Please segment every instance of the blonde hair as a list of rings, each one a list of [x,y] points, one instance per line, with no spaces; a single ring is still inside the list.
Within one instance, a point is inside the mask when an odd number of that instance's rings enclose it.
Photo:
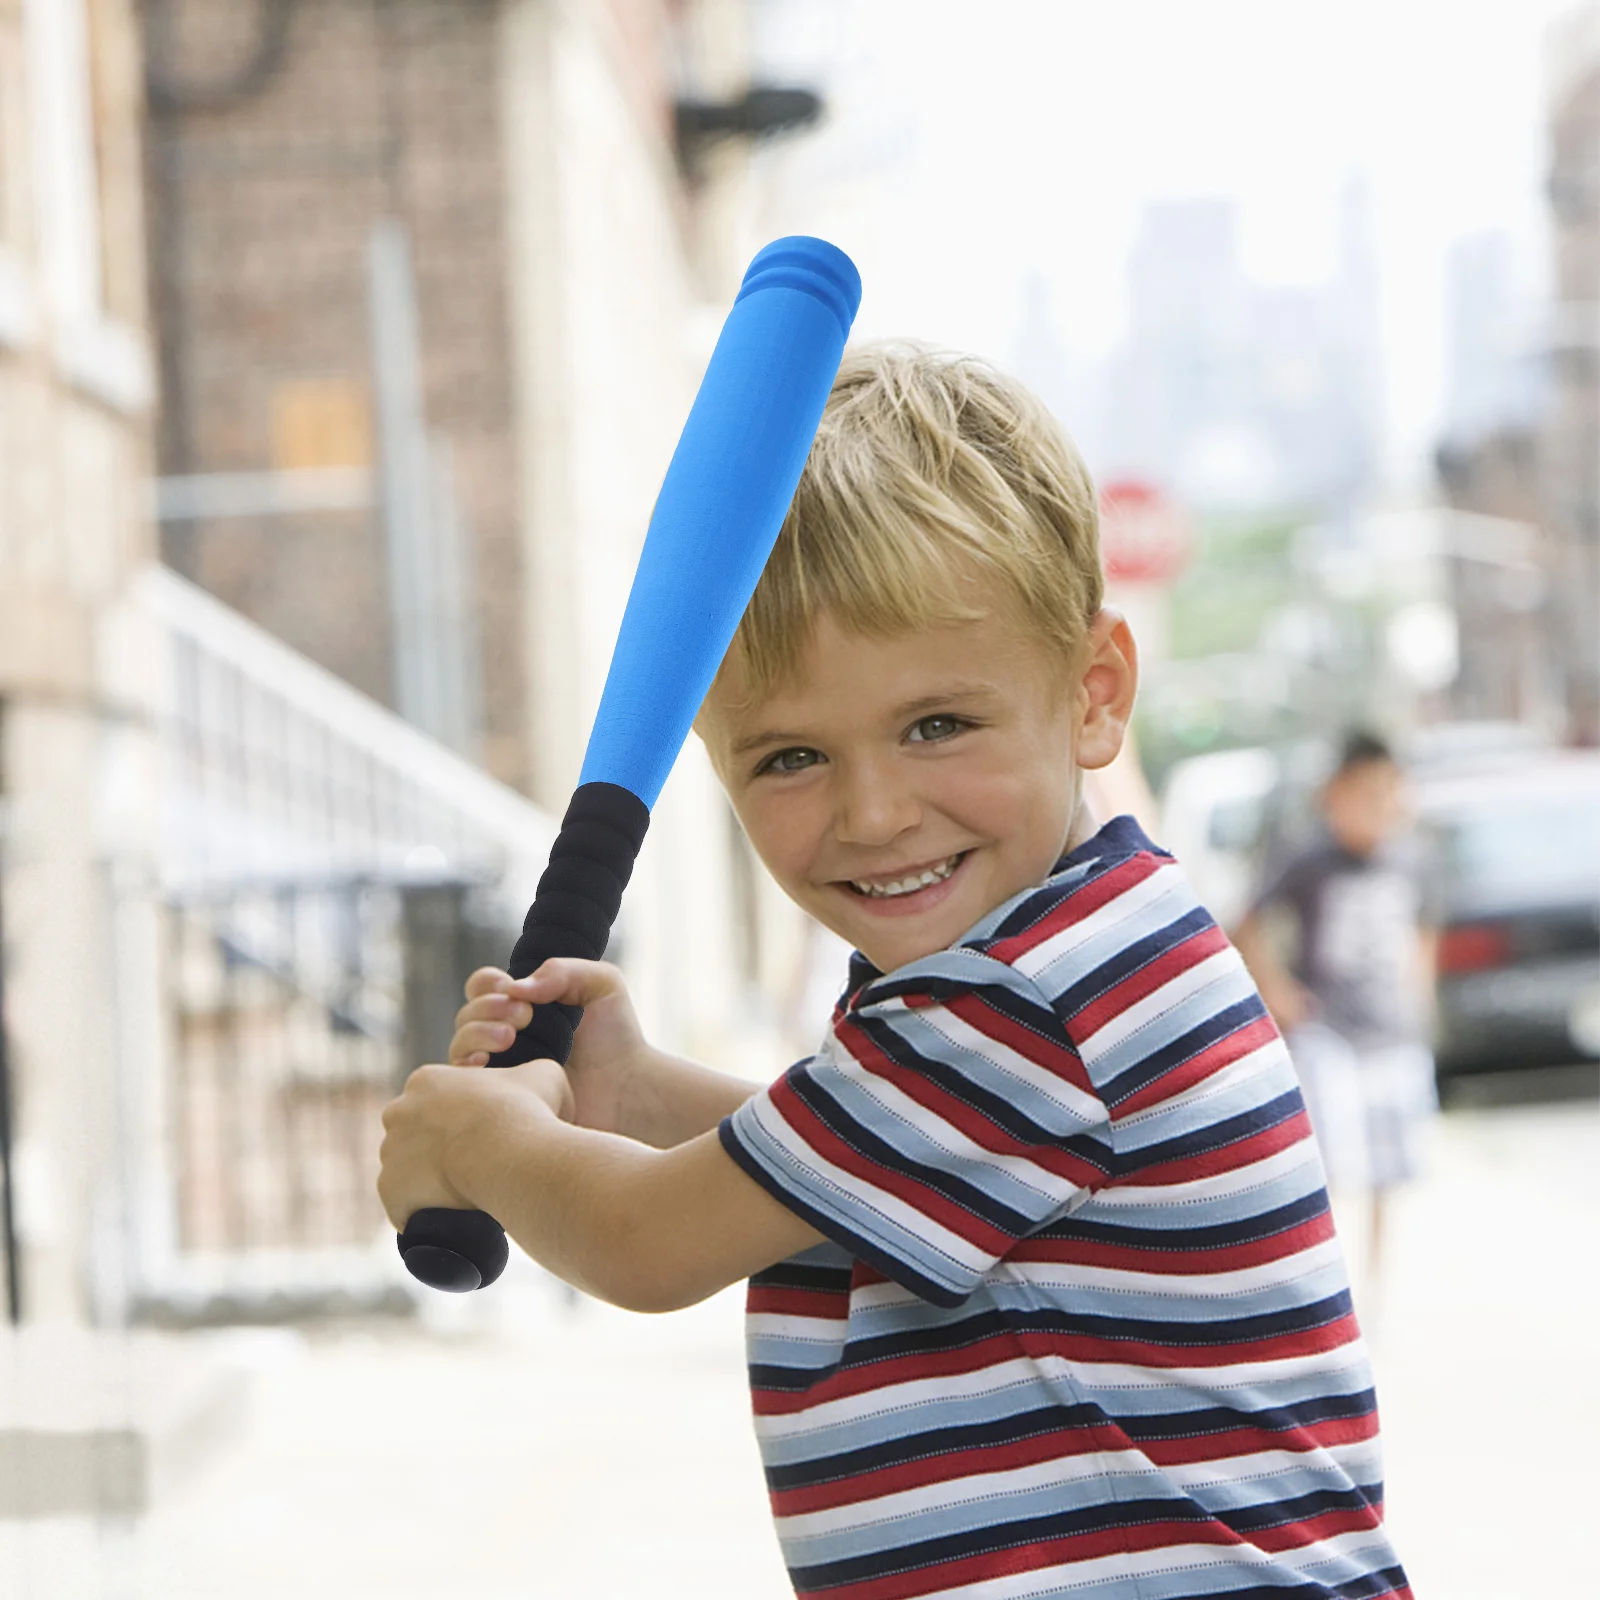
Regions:
[[[870,346],[846,355],[789,513],[724,664],[755,703],[795,673],[819,615],[826,613],[844,630],[881,638],[984,615],[980,583],[1064,662],[1070,661],[1103,601],[1096,490],[1077,451],[1055,419],[1023,386],[982,361],[897,342]]]

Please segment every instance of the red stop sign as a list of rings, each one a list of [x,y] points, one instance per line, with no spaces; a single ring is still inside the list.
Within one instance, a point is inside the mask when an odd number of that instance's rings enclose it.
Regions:
[[[1140,480],[1126,479],[1104,484],[1100,496],[1101,553],[1104,572],[1108,580],[1157,584],[1170,582],[1186,562],[1193,542],[1189,518],[1162,490]]]

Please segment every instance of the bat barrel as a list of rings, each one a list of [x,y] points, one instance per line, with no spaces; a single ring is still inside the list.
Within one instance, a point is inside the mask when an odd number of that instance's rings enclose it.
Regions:
[[[720,336],[656,501],[578,783],[509,965],[513,977],[524,977],[553,956],[601,957],[655,803],[770,555],[809,452],[860,300],[860,276],[845,253],[819,239],[792,236],[769,244],[753,258]],[[501,1274],[508,1255],[503,1229],[482,1213],[430,1208],[413,1216],[397,1242],[408,1270],[433,1287],[460,1292],[486,1286]],[[566,1063],[582,1013],[578,1007],[545,1005],[493,1066],[544,1058]]]
[[[860,278],[847,255],[823,240],[799,237],[775,240],[754,257],[726,321],[657,497],[579,780],[619,784],[653,807],[767,562],[795,490],[837,371],[860,294]]]

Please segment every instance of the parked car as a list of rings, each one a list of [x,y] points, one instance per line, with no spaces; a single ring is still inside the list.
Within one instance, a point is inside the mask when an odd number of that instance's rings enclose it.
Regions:
[[[1418,780],[1418,816],[1432,843],[1437,873],[1438,957],[1436,1049],[1441,1076],[1516,1065],[1600,1056],[1600,754],[1573,752],[1534,755],[1518,763]]]

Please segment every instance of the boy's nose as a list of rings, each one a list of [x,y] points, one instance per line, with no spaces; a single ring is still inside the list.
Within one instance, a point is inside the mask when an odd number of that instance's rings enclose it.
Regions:
[[[891,842],[916,825],[921,819],[921,806],[915,794],[882,773],[869,770],[847,775],[840,784],[834,824],[835,837],[842,843],[867,846],[880,846]]]

